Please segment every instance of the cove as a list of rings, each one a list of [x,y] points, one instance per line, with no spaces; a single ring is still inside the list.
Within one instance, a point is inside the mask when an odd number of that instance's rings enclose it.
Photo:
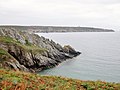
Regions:
[[[53,68],[42,71],[40,74],[45,75],[53,75],[66,77],[78,79],[85,80],[99,80],[111,82],[120,82],[120,32],[78,32],[74,33],[38,33],[38,35],[43,36],[47,38],[51,39],[61,44],[62,45],[70,45],[76,49],[78,51],[82,52],[82,54],[77,57],[68,60]]]

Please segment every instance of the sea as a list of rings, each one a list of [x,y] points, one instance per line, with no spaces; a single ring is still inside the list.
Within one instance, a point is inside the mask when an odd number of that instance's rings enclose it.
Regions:
[[[78,56],[71,59],[69,59],[61,63],[57,66],[53,68],[49,69],[39,72],[39,74],[44,75],[53,75],[65,77],[77,79],[84,80],[100,80],[110,82],[120,82],[120,32],[69,32],[65,33],[36,33],[40,36],[44,36],[45,37],[53,40],[57,43],[61,44],[62,46],[66,45],[70,45],[76,50],[82,52],[82,54]]]

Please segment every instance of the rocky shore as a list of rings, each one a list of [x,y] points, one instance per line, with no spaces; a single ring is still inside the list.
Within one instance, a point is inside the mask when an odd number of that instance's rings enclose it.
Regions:
[[[75,57],[82,53],[76,51],[69,45],[67,45],[63,47],[59,44],[54,42],[54,41],[47,39],[41,36],[41,37],[37,35],[32,33],[32,34],[26,32],[22,32],[19,30],[15,30],[11,28],[0,28],[0,67],[5,68],[13,69],[16,70],[32,72],[37,72],[46,69],[51,68],[66,60],[67,59]]]

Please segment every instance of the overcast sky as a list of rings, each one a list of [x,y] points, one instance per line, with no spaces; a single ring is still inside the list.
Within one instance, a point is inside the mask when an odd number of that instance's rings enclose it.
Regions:
[[[96,27],[109,28],[119,30],[120,28],[120,0],[0,0],[0,24],[2,25],[7,24],[26,25],[49,25],[66,26],[85,26]]]

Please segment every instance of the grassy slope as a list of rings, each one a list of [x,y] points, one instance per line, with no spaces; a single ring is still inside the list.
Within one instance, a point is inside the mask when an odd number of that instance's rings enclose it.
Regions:
[[[110,83],[99,81],[84,81],[72,79],[65,78],[53,76],[41,76],[37,74],[25,73],[26,72],[13,71],[9,71],[4,69],[0,69],[0,90],[120,90],[120,84],[116,83]]]
[[[18,40],[12,39],[14,38],[4,36],[0,36],[0,43],[13,44],[18,46],[26,50],[27,51],[31,51],[31,50],[36,52],[40,52],[48,50],[44,48],[41,48],[32,44],[27,40],[26,39],[26,44],[25,45],[21,44]]]
[[[22,48],[22,51],[23,49],[26,53],[26,51],[29,52],[33,53],[34,54],[41,53],[45,51],[47,51],[47,49],[43,48],[41,48],[30,43],[26,40],[26,44],[21,44],[18,40],[12,39],[14,38],[4,36],[0,36],[0,42],[1,44],[10,45],[15,45],[20,48]],[[0,48],[0,59],[3,59],[4,56],[5,57],[7,58],[4,58],[4,60],[6,60],[11,57],[12,57],[7,51],[2,48]]]

